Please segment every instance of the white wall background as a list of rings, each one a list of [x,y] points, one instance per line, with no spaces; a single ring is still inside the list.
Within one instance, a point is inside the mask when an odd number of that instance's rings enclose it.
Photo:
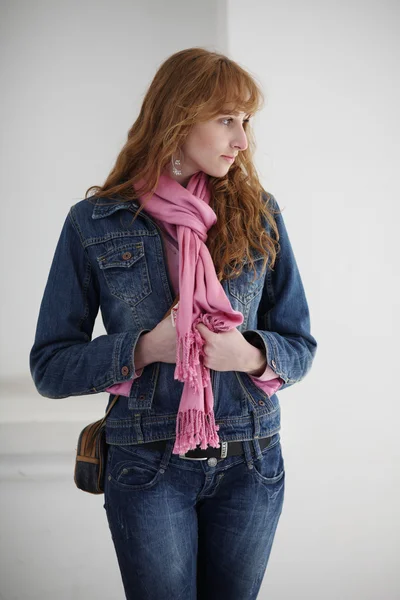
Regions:
[[[77,491],[72,480],[75,442],[81,427],[103,415],[108,395],[52,400],[39,397],[30,379],[28,359],[43,291],[59,233],[70,206],[84,197],[87,187],[104,181],[137,114],[144,92],[160,63],[176,50],[196,45],[225,52],[256,75],[266,93],[266,109],[254,121],[258,145],[256,162],[264,186],[276,196],[284,215],[309,302],[313,332],[320,346],[311,373],[299,384],[279,394],[282,410],[281,437],[286,469],[286,500],[259,598],[323,600],[394,600],[400,597],[398,573],[399,539],[399,393],[396,386],[399,289],[397,230],[399,223],[399,186],[394,174],[400,158],[399,4],[392,1],[303,2],[287,1],[167,2],[21,1],[6,1],[0,8],[1,70],[1,248],[2,266],[0,442],[0,515],[0,598],[6,600],[123,599],[122,585],[100,498]],[[105,331],[98,321],[93,337]]]

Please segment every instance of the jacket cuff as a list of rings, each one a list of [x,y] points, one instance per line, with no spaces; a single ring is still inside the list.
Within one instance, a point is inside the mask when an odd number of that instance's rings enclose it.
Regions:
[[[279,359],[278,353],[274,344],[273,336],[269,334],[269,332],[262,330],[247,330],[242,334],[248,342],[266,353],[266,358],[268,366],[275,372],[277,376],[281,378],[285,383],[289,381],[289,378],[287,374],[282,372],[282,370]]]
[[[137,335],[130,331],[121,334],[116,344],[114,366],[114,383],[122,383],[133,378],[135,374],[134,355],[136,345],[142,333],[148,332],[152,331],[149,329],[143,329]]]

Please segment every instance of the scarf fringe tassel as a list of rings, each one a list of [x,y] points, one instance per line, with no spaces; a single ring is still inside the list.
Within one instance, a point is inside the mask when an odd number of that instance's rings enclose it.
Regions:
[[[206,414],[204,410],[190,408],[192,409],[178,411],[176,427],[176,440],[172,453],[183,454],[199,445],[201,449],[205,449],[209,446],[220,448],[218,433],[219,427],[215,423],[214,412]],[[208,387],[210,379],[209,371],[201,362],[199,358],[205,356],[202,348],[204,344],[202,337],[196,328],[178,340],[177,348],[175,378],[188,383],[194,389],[194,393],[200,393],[198,370],[197,366],[200,365],[201,383],[202,388]],[[179,358],[182,349],[182,359]]]
[[[201,449],[206,449],[208,445],[219,449],[219,438],[217,432],[221,426],[215,424],[214,413],[205,414],[202,410],[190,409],[187,411],[178,413],[176,431],[176,441],[173,449],[173,453],[178,454],[185,454],[188,450],[195,449],[198,444]]]
[[[208,386],[209,378],[209,372],[204,365],[200,363],[200,356],[205,356],[201,346],[205,345],[199,332],[195,329],[194,331],[187,332],[184,337],[178,338],[176,358],[176,366],[174,378],[187,383],[193,388],[195,393],[199,393],[200,389],[199,385],[197,365],[201,364],[201,387],[204,388]],[[180,356],[182,350],[182,360]]]

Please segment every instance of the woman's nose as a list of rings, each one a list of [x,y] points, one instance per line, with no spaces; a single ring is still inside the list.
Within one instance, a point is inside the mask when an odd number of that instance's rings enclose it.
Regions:
[[[242,130],[236,137],[235,135],[235,139],[232,144],[232,147],[237,149],[238,150],[242,151],[247,149],[248,145],[247,137],[245,132]]]

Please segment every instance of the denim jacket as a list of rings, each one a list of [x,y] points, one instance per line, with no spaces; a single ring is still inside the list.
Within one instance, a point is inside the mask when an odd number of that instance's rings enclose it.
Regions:
[[[110,204],[106,199],[93,197],[78,202],[70,208],[57,243],[40,308],[34,343],[30,353],[30,371],[38,393],[50,399],[104,392],[110,386],[134,378],[134,349],[141,334],[152,330],[164,317],[175,297],[167,269],[166,252],[160,229],[145,210],[131,223],[139,205],[135,201]],[[245,319],[238,328],[247,340],[265,351],[268,364],[284,382],[279,391],[302,380],[311,368],[317,345],[310,331],[310,316],[304,289],[282,215],[278,214],[276,219],[280,237],[280,248],[274,268],[262,270],[263,256],[252,250],[258,277],[254,280],[254,268],[245,260],[242,273],[234,279],[223,280],[221,284],[234,310],[241,311]],[[134,380],[129,397],[120,396],[106,419],[106,441],[112,444],[132,444],[175,438],[176,418],[184,383],[174,379],[175,363],[154,362],[144,368],[141,376]],[[273,435],[280,430],[280,406],[277,394],[269,395],[260,389],[245,372],[210,370],[214,401],[214,411],[220,441],[245,440]],[[99,307],[106,332],[92,340],[92,332]],[[279,209],[278,202],[272,197],[273,205]],[[110,393],[109,404],[115,395]]]

